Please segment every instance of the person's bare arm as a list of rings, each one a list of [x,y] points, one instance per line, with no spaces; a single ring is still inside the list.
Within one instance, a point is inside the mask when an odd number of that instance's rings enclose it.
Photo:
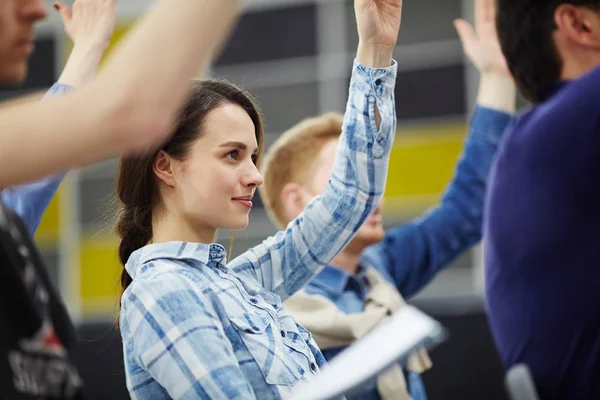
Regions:
[[[67,6],[57,2],[55,6],[60,13],[64,25],[65,31],[74,44],[73,48],[58,82],[53,85],[46,94],[45,99],[63,95],[93,80],[100,60],[110,40],[114,28],[115,16],[115,4],[104,0],[76,0],[72,10]],[[23,221],[29,232],[33,237],[39,225],[43,215],[66,175],[66,171],[31,182],[6,188],[0,192],[0,199],[4,205],[16,212]]]
[[[177,110],[184,100],[189,79],[197,75],[213,54],[218,51],[235,18],[239,0],[160,0],[116,49],[96,79],[76,92],[41,103],[35,102],[22,103],[0,108],[0,158],[3,167],[0,176],[0,188],[25,182],[53,173],[100,160],[107,157],[133,151],[141,151],[167,138],[172,126]]]
[[[494,0],[475,0],[475,22],[474,27],[463,19],[456,19],[454,23],[460,38],[465,54],[480,73],[480,81],[477,98],[477,105],[508,113],[514,113],[516,106],[516,85],[511,75],[504,57],[502,53],[496,31],[495,17],[496,13],[496,5]]]
[[[100,61],[109,44],[113,32],[116,19],[115,1],[99,0],[75,0],[72,8],[60,2],[55,2],[54,6],[59,13],[64,26],[64,31],[72,41],[73,47],[69,57],[59,78],[58,83],[70,86],[72,88],[77,88],[88,82],[90,82],[95,78]]]

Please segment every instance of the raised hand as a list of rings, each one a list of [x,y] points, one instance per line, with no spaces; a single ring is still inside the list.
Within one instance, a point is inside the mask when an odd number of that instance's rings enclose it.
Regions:
[[[376,65],[368,65],[374,67],[390,66],[392,54],[396,44],[401,22],[403,0],[355,0],[354,4],[359,36],[359,48],[358,57],[361,62]]]
[[[54,6],[60,13],[64,26],[65,31],[74,43],[73,49],[62,73],[59,82],[75,87],[79,87],[94,78],[101,58],[109,43],[113,32],[116,18],[115,7],[116,0],[75,0],[72,9],[60,2],[55,2]]]
[[[75,0],[72,9],[60,2],[55,2],[54,6],[60,13],[64,26],[64,30],[74,43],[76,45],[82,44],[86,46],[99,46],[101,51],[104,51],[108,45],[113,32],[116,18],[115,9],[116,0]]]
[[[506,75],[510,75],[509,70],[498,40],[495,21],[496,15],[496,0],[475,0],[475,29],[465,19],[458,19],[453,22],[462,43],[464,53],[481,73],[497,73]]]
[[[509,70],[498,40],[495,21],[496,13],[496,0],[475,0],[475,30],[469,23],[462,19],[455,20],[454,24],[462,43],[464,52],[480,73],[480,80],[477,101],[479,105],[510,113],[515,112],[516,98],[516,86]]]

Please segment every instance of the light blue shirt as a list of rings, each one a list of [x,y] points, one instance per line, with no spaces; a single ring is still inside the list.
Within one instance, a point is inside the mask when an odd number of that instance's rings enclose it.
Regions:
[[[56,193],[66,174],[66,172],[61,174],[55,175],[30,183],[4,189],[0,194],[1,201],[8,207],[17,213],[25,224],[30,235],[33,236],[39,225],[45,211]],[[59,83],[55,83],[46,94],[45,98],[58,95],[72,90],[72,87]]]
[[[330,181],[323,194],[312,201],[302,214],[281,231],[225,265],[226,253],[221,245],[174,242],[149,245],[134,252],[125,266],[133,281],[121,298],[121,331],[123,340],[127,387],[132,399],[278,399],[289,395],[297,383],[317,373],[326,362],[308,331],[301,327],[282,306],[282,302],[305,285],[345,247],[379,202],[385,187],[388,160],[396,129],[394,94],[397,64],[385,69],[372,69],[355,62],[342,133]],[[375,102],[381,115],[380,130],[376,131]]]

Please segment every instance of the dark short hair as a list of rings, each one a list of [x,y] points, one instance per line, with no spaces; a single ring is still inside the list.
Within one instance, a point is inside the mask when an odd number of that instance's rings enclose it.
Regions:
[[[566,3],[593,9],[600,9],[600,0],[497,0],[497,12],[496,23],[500,44],[510,70],[520,90],[527,99],[534,102],[542,101],[543,92],[560,79],[562,67],[562,61],[552,38],[552,34],[556,27],[554,23],[554,14],[559,5]]]

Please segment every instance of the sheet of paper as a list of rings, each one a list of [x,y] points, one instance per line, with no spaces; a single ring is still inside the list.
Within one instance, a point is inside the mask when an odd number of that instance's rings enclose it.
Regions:
[[[323,368],[320,374],[309,380],[298,384],[291,400],[318,400],[335,399],[357,387],[384,371],[395,362],[404,362],[412,351],[421,346],[428,348],[444,340],[446,334],[441,324],[412,306],[405,306],[382,323],[370,333],[341,353]]]

